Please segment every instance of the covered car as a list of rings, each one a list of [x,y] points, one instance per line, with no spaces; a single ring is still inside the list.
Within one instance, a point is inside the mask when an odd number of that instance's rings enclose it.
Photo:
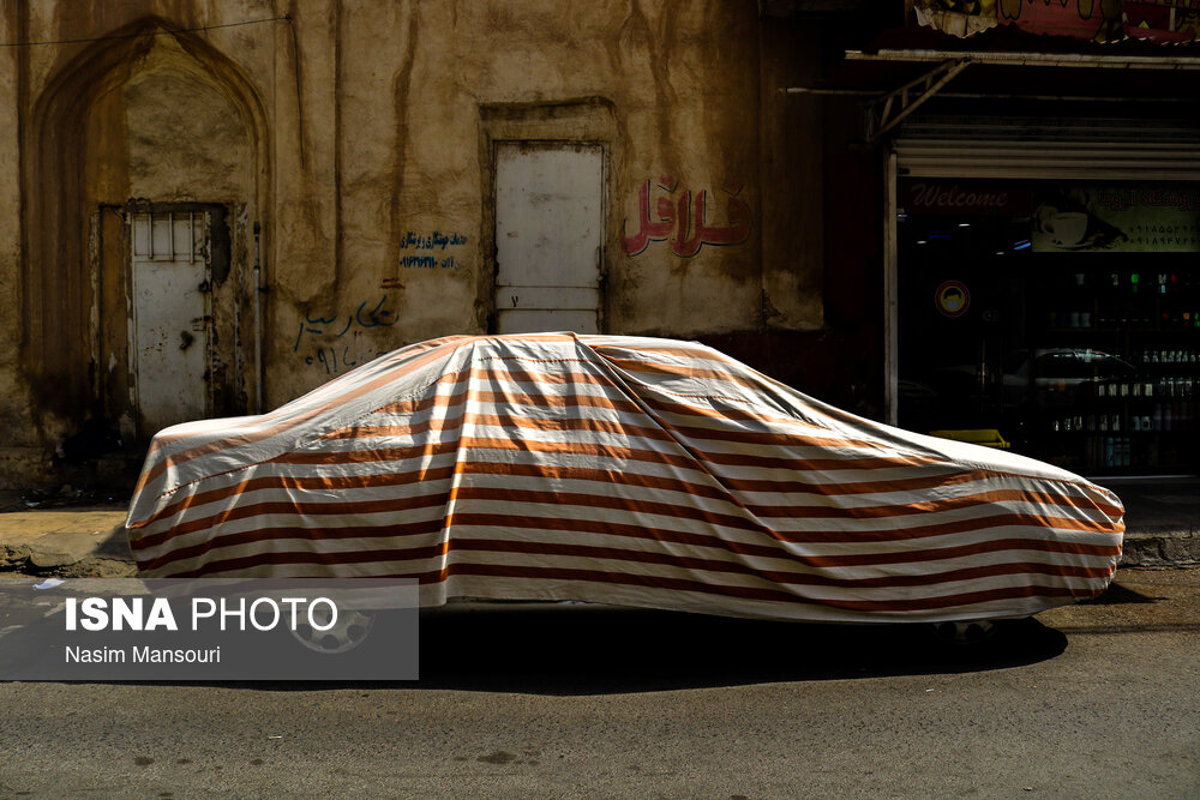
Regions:
[[[436,606],[456,597],[516,600],[570,600],[740,616],[829,622],[952,621],[1026,616],[1103,592],[1122,553],[1123,508],[1114,494],[1062,469],[1020,456],[897,429],[832,408],[700,344],[665,339],[561,334],[442,338],[393,351],[263,416],[197,421],[164,429],[152,441],[127,519],[132,549],[146,577],[410,577],[419,581],[422,606]]]

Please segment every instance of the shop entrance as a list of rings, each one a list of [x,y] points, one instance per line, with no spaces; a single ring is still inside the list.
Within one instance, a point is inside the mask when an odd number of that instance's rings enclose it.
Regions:
[[[899,180],[896,194],[897,420],[902,427],[959,438],[981,439],[1086,474],[1191,472],[1199,466],[1200,427],[1196,399],[1200,373],[1200,189],[1193,183],[1062,180],[991,180],[908,178]]]

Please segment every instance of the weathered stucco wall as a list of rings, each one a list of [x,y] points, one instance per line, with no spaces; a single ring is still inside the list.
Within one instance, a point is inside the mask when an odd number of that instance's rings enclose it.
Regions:
[[[410,3],[381,10],[371,2],[344,2],[332,18],[340,87],[336,107],[339,255],[334,279],[315,283],[276,274],[295,305],[276,304],[274,362],[293,360],[297,372],[269,383],[274,400],[292,396],[314,378],[333,374],[335,357],[351,363],[395,345],[452,333],[484,331],[492,285],[490,142],[506,138],[599,140],[605,145],[610,173],[604,323],[609,332],[690,336],[777,327],[798,330],[820,328],[820,137],[815,115],[801,120],[810,144],[800,146],[787,119],[762,121],[762,96],[777,102],[777,82],[797,73],[794,62],[819,63],[776,35],[766,90],[760,72],[760,24],[753,3],[586,3],[565,14],[559,1],[519,3]],[[749,210],[749,230],[732,243],[673,243],[674,229],[639,242],[639,190],[648,185],[650,207],[706,192],[709,227],[728,228],[731,203]],[[452,248],[454,269],[414,267],[404,243],[437,232],[467,240]],[[381,312],[363,329],[353,317],[363,305]],[[779,161],[760,169],[764,135]],[[340,334],[348,321],[355,337],[349,350],[328,329]],[[764,219],[764,194],[770,191],[772,220]],[[780,174],[798,164],[807,165],[801,176]],[[308,327],[306,319],[337,321]]]
[[[819,67],[819,55],[758,18],[756,3],[611,0],[567,6],[559,0],[472,2],[97,0],[83,14],[77,1],[6,3],[4,41],[58,41],[120,36],[107,41],[13,48],[0,55],[0,302],[11,301],[0,337],[0,413],[25,422],[17,444],[46,448],[78,427],[85,415],[113,415],[130,387],[121,331],[126,242],[121,239],[120,212],[144,203],[216,203],[229,208],[232,240],[228,282],[214,291],[216,413],[254,412],[258,393],[270,408],[382,352],[431,337],[488,330],[494,286],[492,145],[503,140],[583,141],[602,144],[606,156],[603,326],[608,332],[689,337],[821,329],[821,151],[817,108],[783,104],[777,89]],[[261,323],[255,311],[255,254],[262,265]]]
[[[213,284],[212,413],[244,411],[254,378],[244,370],[246,338],[253,334],[241,317],[252,291],[244,283],[247,221],[270,219],[267,197],[270,143],[264,103],[271,85],[256,85],[251,75],[271,76],[274,64],[273,31],[262,25],[177,32],[246,19],[241,14],[271,14],[270,5],[214,3],[168,4],[96,2],[90,19],[70,3],[22,5],[17,14],[18,42],[73,42],[17,48],[23,92],[17,113],[21,122],[23,215],[21,368],[33,398],[33,432],[40,443],[54,443],[78,429],[87,418],[101,419],[128,435],[135,433],[129,339],[129,215],[136,210],[214,206],[238,228]],[[267,44],[246,45],[251,29]]]
[[[47,462],[33,423],[33,405],[28,382],[20,361],[22,330],[21,264],[22,260],[20,115],[21,101],[20,74],[21,52],[14,48],[0,49],[0,421],[0,488],[10,484],[20,475],[35,482],[48,478]],[[19,14],[15,4],[4,4],[0,9],[0,41],[17,41],[20,36]]]

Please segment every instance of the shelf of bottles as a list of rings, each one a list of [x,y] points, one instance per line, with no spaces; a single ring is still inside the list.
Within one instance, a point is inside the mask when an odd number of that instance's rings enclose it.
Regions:
[[[1168,271],[1144,273],[1133,268],[1096,273],[1079,271],[1073,272],[1063,294],[1071,300],[1047,311],[1046,326],[1051,331],[1098,331],[1121,332],[1150,331],[1200,332],[1200,280],[1193,271]]]
[[[1141,355],[1138,374],[1125,379],[1093,383],[1085,386],[1078,405],[1071,413],[1053,418],[1049,424],[1051,434],[1064,444],[1057,460],[1094,469],[1144,469],[1156,467],[1190,465],[1196,458],[1191,444],[1192,436],[1200,427],[1197,393],[1200,383],[1196,374],[1200,350],[1146,350]]]
[[[1069,298],[1064,309],[1045,309],[1044,333],[1063,343],[1102,350],[1127,362],[1137,371],[1121,377],[1100,376],[1080,386],[1073,407],[1049,413],[1042,426],[1050,438],[1050,460],[1064,466],[1095,471],[1149,472],[1200,466],[1195,444],[1200,437],[1200,408],[1196,398],[1200,389],[1200,276],[1195,271],[1122,269],[1099,272],[1073,272],[1066,282],[1071,289],[1057,296]]]

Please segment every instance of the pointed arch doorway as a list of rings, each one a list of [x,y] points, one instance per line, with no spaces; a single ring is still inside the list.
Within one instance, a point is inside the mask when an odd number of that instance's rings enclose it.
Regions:
[[[114,33],[114,38],[86,50],[61,70],[34,101],[26,136],[27,256],[26,307],[25,368],[34,378],[36,407],[49,437],[61,436],[90,418],[104,418],[128,440],[145,440],[164,425],[198,417],[247,413],[261,388],[255,348],[261,347],[261,319],[255,312],[259,283],[253,272],[254,230],[266,226],[269,171],[265,115],[257,94],[230,59],[206,42],[158,19],[148,19]]]

